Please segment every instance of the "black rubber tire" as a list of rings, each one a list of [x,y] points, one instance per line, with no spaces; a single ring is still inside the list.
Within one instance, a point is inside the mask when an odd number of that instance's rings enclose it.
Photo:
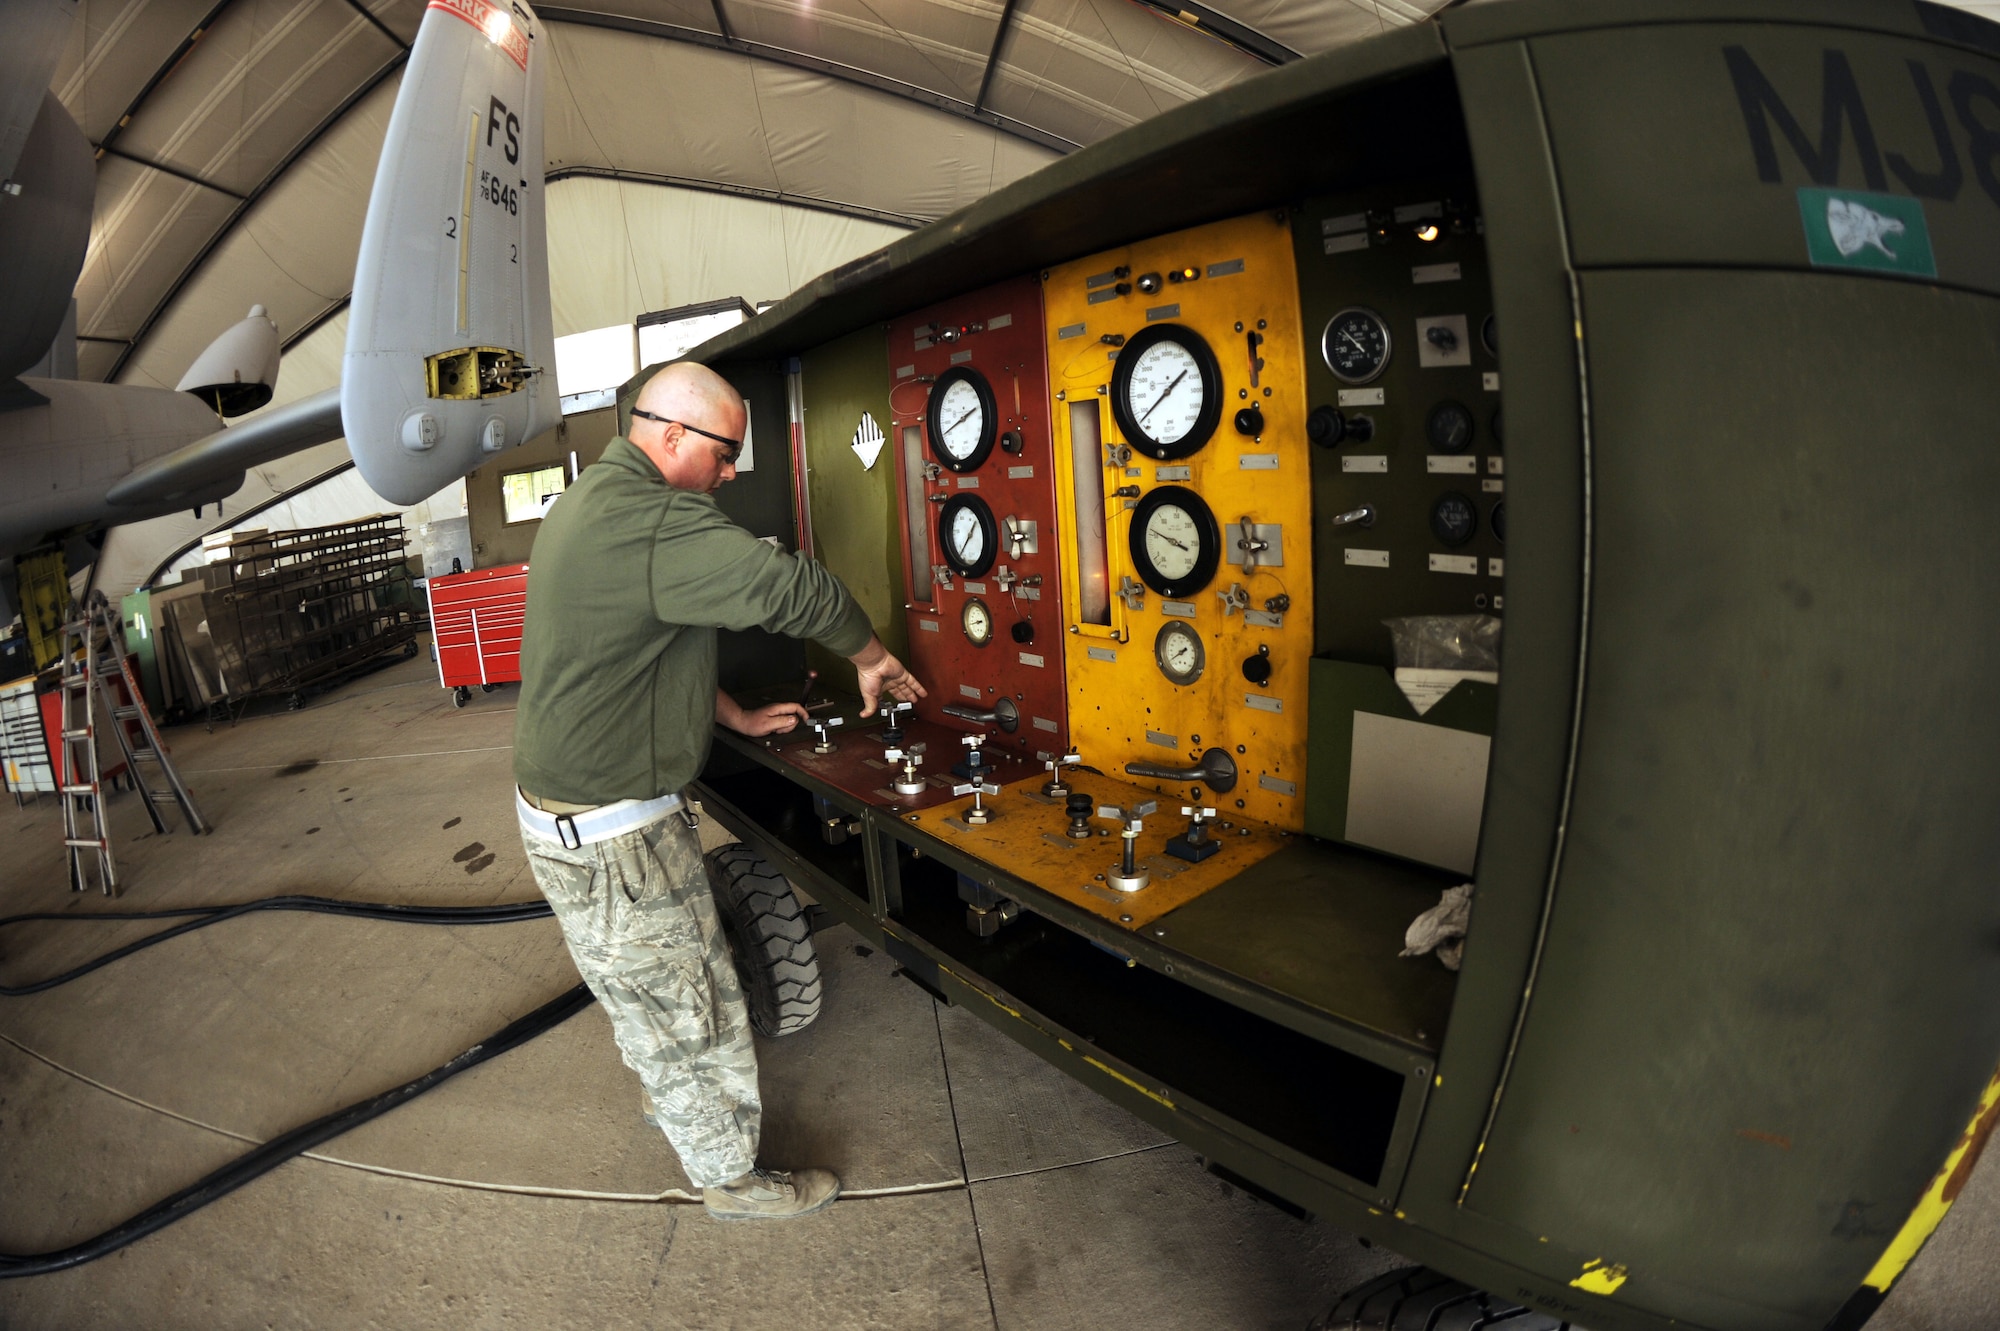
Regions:
[[[1524,1307],[1512,1300],[1486,1293],[1425,1267],[1407,1267],[1383,1275],[1343,1295],[1330,1314],[1309,1324],[1308,1331],[1487,1331],[1576,1331],[1571,1323],[1555,1315]]]
[[[824,992],[809,920],[789,881],[749,847],[736,843],[717,848],[706,856],[712,886],[755,1031],[769,1038],[792,1034],[809,1027],[819,1014]]]

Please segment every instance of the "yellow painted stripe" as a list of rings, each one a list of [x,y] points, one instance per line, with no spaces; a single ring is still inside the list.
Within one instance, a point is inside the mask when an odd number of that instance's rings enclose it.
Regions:
[[[1893,1241],[1863,1281],[1866,1286],[1886,1293],[1949,1210],[1977,1162],[1982,1149],[2000,1122],[2000,1069],[1996,1071],[1982,1095],[1971,1122]]]
[[[458,326],[460,333],[469,333],[470,241],[470,225],[473,214],[474,180],[480,123],[479,113],[475,110],[471,115],[463,190],[463,199],[459,228]]]
[[[1570,1286],[1587,1292],[1607,1297],[1615,1293],[1629,1277],[1625,1265],[1605,1265],[1601,1258],[1592,1260],[1584,1265],[1579,1277],[1569,1282]]]
[[[1085,1061],[1120,1082],[1168,1108],[1175,1108],[1174,1102],[1093,1057],[1086,1055]]]

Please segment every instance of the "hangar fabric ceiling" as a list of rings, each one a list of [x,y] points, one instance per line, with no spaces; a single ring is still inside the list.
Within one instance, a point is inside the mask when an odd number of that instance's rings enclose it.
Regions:
[[[1063,153],[1270,66],[1423,18],[1444,0],[885,0],[593,0],[543,7],[551,48],[546,147],[552,181],[590,176],[738,195],[893,225],[912,226],[971,202]],[[82,377],[172,385],[200,347],[254,303],[264,303],[291,342],[343,307],[377,155],[423,0],[85,0],[53,86],[98,151],[98,186],[90,250],[77,292]]]

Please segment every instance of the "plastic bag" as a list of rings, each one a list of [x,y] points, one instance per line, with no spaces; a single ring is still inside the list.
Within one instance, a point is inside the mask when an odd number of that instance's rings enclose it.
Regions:
[[[1391,631],[1396,667],[1491,672],[1498,670],[1502,619],[1484,614],[1407,616],[1382,621]]]
[[[1451,970],[1458,971],[1462,955],[1463,939],[1468,927],[1473,884],[1467,882],[1444,891],[1439,904],[1417,917],[1406,930],[1405,948],[1399,955],[1403,957],[1417,956],[1435,951],[1439,961]]]

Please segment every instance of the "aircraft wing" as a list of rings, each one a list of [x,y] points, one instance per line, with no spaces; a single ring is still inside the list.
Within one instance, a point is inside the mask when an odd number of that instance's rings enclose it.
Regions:
[[[337,386],[218,431],[137,468],[106,491],[107,502],[125,507],[155,506],[201,492],[218,481],[312,445],[342,437],[341,392]]]

